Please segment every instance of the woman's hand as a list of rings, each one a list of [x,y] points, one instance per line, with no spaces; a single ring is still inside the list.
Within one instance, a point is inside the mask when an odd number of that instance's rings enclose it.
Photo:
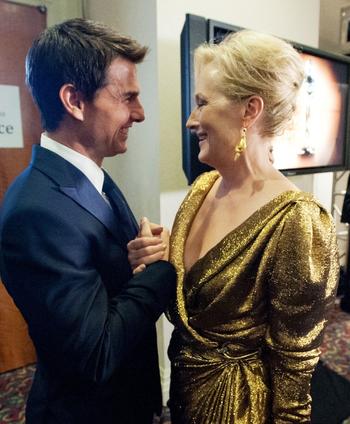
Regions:
[[[140,229],[138,237],[128,243],[127,247],[128,249],[128,258],[134,274],[143,271],[147,265],[162,259],[167,261],[168,259],[169,232],[159,225],[150,223],[147,218],[142,218],[140,225]]]

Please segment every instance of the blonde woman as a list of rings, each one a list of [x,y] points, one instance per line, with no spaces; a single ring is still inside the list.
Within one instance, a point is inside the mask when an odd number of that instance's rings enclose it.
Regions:
[[[186,124],[197,136],[200,148],[199,159],[216,170],[199,176],[177,213],[171,238],[170,257],[178,272],[177,300],[168,313],[175,327],[169,348],[172,370],[170,401],[173,424],[218,424],[309,423],[311,410],[310,380],[319,357],[319,350],[327,312],[333,302],[338,274],[337,250],[332,218],[312,195],[301,191],[272,166],[271,151],[274,139],[286,129],[294,115],[298,93],[304,78],[303,65],[298,54],[289,44],[275,37],[251,31],[242,31],[230,36],[218,45],[201,45],[195,54],[196,105]],[[135,268],[152,250],[142,238],[131,243],[129,258]]]

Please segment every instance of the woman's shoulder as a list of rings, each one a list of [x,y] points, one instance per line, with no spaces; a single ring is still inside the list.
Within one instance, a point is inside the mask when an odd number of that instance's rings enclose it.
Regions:
[[[326,208],[319,201],[312,193],[301,190],[292,182],[288,180],[285,176],[281,176],[281,178],[273,179],[269,181],[266,185],[265,189],[271,193],[273,193],[272,197],[282,203],[289,204],[290,208],[288,209],[294,209],[307,212],[310,211],[318,211],[327,212]]]
[[[284,225],[288,224],[289,226],[293,227],[295,231],[302,227],[306,232],[310,232],[312,228],[314,229],[318,228],[320,230],[333,233],[334,231],[334,221],[332,216],[329,212],[312,193],[301,191],[293,191],[285,193],[285,194],[289,199],[290,204],[284,220]]]
[[[191,190],[194,190],[202,188],[211,187],[220,175],[218,171],[214,170],[206,172],[205,172],[201,174],[196,178],[191,187]]]
[[[219,174],[216,170],[203,173],[196,178],[191,187],[182,201],[176,215],[175,222],[177,222],[181,216],[191,214],[199,207],[203,199],[210,190],[213,185],[219,176]]]
[[[295,191],[291,191],[286,193],[286,195],[289,195],[293,204],[296,209],[301,209],[299,210],[307,212],[316,211],[321,212],[329,214],[326,208],[312,193],[299,190]]]
[[[200,197],[204,197],[210,190],[220,175],[216,170],[205,172],[199,175],[192,184],[190,189],[187,195],[184,200],[187,201],[191,201],[195,198]]]

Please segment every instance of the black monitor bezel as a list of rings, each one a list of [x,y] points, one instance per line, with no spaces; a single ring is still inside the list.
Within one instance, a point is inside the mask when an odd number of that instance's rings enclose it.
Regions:
[[[215,42],[215,34],[218,29],[228,32],[236,32],[245,28],[190,14],[186,14],[186,19],[181,36],[181,74],[182,96],[182,132],[183,154],[183,168],[189,184],[191,184],[198,175],[210,169],[207,165],[200,163],[198,159],[199,148],[196,138],[186,127],[186,122],[194,105],[193,57],[194,49],[203,42]],[[347,170],[350,166],[350,58],[344,55],[330,52],[302,44],[286,40],[294,46],[300,52],[335,61],[347,64],[348,68],[347,82],[349,86],[349,91],[347,97],[345,115],[345,125],[342,161],[342,164],[286,169],[279,169],[283,174],[287,176],[311,174],[325,172],[333,172]],[[194,24],[199,27],[202,34],[202,42],[199,38],[190,40],[190,34]],[[184,42],[184,33],[186,34],[187,40],[187,46]]]

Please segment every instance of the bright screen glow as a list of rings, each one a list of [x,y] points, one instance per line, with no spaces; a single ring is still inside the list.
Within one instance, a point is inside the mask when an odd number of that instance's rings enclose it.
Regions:
[[[346,102],[349,88],[346,64],[332,60],[314,56],[306,53],[301,53],[305,64],[306,79],[300,93],[296,116],[290,128],[280,137],[276,141],[274,145],[274,164],[278,169],[286,171],[295,169],[343,165],[344,157]]]

